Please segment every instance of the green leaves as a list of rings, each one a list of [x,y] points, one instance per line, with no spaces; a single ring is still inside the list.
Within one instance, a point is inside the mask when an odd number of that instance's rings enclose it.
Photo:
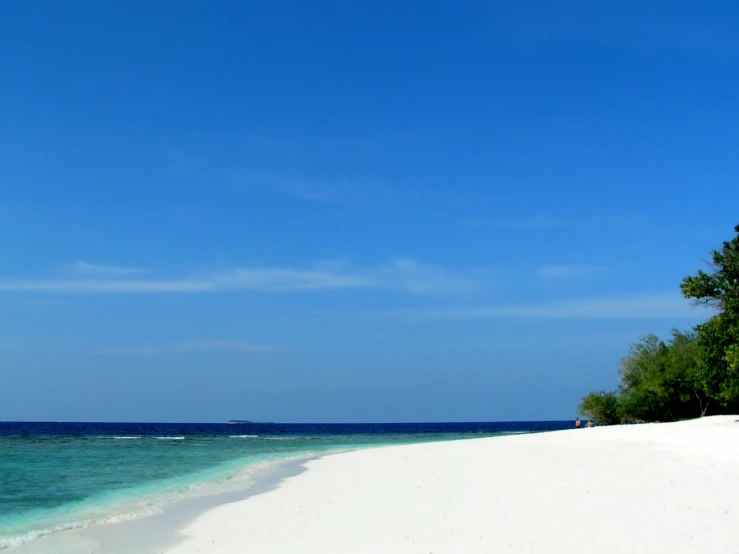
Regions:
[[[726,409],[739,403],[739,224],[735,228],[737,236],[728,242],[724,242],[722,248],[712,253],[712,274],[700,270],[695,277],[687,277],[682,281],[681,289],[684,296],[695,300],[700,303],[714,305],[720,312],[707,322],[697,327],[699,342],[703,350],[702,365],[706,390]]]
[[[726,350],[725,360],[727,364],[728,368],[731,372],[739,372],[739,344],[731,344]]]
[[[685,277],[680,286],[684,296],[700,304],[713,306],[718,313],[693,331],[685,333],[673,329],[671,340],[664,342],[655,335],[648,335],[632,347],[628,355],[621,360],[619,391],[591,393],[582,400],[580,411],[603,424],[631,421],[668,421],[698,417],[708,414],[739,412],[739,224],[734,229],[737,235],[712,253],[710,272],[699,270],[695,276]]]
[[[666,343],[654,335],[648,335],[631,347],[629,354],[621,360],[620,383],[618,391],[593,393],[585,397],[580,407],[581,413],[589,415],[603,425],[628,421],[648,422],[655,421],[671,421],[699,417],[705,414],[711,403],[711,398],[706,390],[704,373],[702,369],[702,351],[696,333],[673,330],[671,339]]]
[[[648,335],[632,348],[630,354],[622,360],[621,379],[619,390],[622,417],[629,420],[650,421],[668,421],[700,416],[706,395],[700,368],[701,350],[695,333],[684,333],[673,329],[671,340],[667,344],[654,335]]]
[[[619,398],[615,392],[607,392],[606,391],[591,393],[583,398],[582,402],[579,407],[580,414],[592,420],[600,425],[610,425],[619,423],[621,419],[619,403]]]
[[[722,312],[729,311],[736,316],[739,309],[739,224],[734,229],[737,234],[731,241],[725,242],[720,250],[714,250],[712,254],[711,273],[707,273],[701,270],[694,277],[686,277],[681,284],[681,291],[685,297],[693,299],[698,303],[713,305]]]

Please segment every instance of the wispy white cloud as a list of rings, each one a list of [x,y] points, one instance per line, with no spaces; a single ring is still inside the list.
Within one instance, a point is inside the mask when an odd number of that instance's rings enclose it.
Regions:
[[[225,177],[230,186],[235,190],[239,192],[262,194],[264,193],[296,198],[303,200],[322,203],[343,203],[349,201],[358,188],[356,183],[339,182],[329,183],[316,179],[298,178],[277,174],[273,172],[239,168],[232,168],[225,171]]]
[[[290,176],[275,172],[236,168],[231,168],[224,171],[226,182],[233,191],[252,194],[274,194],[318,203],[347,204],[364,207],[388,209],[407,205],[428,204],[473,204],[473,199],[458,191],[441,189],[435,190],[427,188],[416,190],[379,179],[367,178],[334,178],[328,179]]]
[[[352,289],[381,289],[401,291],[412,294],[441,294],[475,290],[486,287],[491,271],[481,270],[451,270],[405,258],[398,258],[385,265],[373,267],[356,267],[340,262],[321,263],[304,268],[264,267],[243,268],[170,278],[122,278],[126,275],[97,276],[93,278],[0,280],[0,291],[13,292],[84,293],[199,293],[241,291],[252,291],[268,293],[282,293],[308,291]]]
[[[179,293],[205,292],[216,290],[209,281],[187,280],[122,280],[100,279],[20,279],[14,280],[0,281],[0,291],[9,292],[38,292],[61,293]]]
[[[508,218],[494,218],[490,219],[480,218],[471,218],[467,220],[468,224],[475,227],[514,228],[537,228],[560,227],[572,226],[574,220],[566,218],[551,216],[532,216],[530,217]]]
[[[598,266],[588,265],[582,265],[576,264],[574,265],[555,265],[541,266],[536,269],[536,272],[538,276],[546,278],[558,278],[582,276],[590,275],[601,270],[602,268]]]
[[[618,345],[622,344],[633,343],[640,339],[642,334],[631,331],[623,331],[619,332],[607,332],[579,334],[561,337],[557,337],[562,343],[572,345],[572,344],[585,346],[590,345]]]
[[[357,135],[356,133],[342,134],[298,136],[284,136],[257,134],[251,134],[239,137],[239,142],[252,146],[271,148],[282,148],[303,149],[307,147],[313,148],[318,147],[324,149],[329,148],[333,150],[350,148],[394,149],[407,147],[436,145],[441,144],[442,140],[438,135],[422,133],[411,131],[399,131],[366,135]]]
[[[176,353],[221,352],[250,352],[257,353],[261,352],[265,353],[278,351],[275,347],[255,344],[247,342],[235,340],[204,340],[202,341],[192,341],[159,346],[130,347],[117,349],[107,350],[102,353],[106,354],[117,355],[154,355]]]
[[[388,265],[370,272],[375,274],[378,281],[385,288],[393,288],[416,294],[453,293],[478,290],[486,288],[490,281],[493,270],[481,270],[457,271],[449,270],[433,265],[420,263],[410,258],[396,258]]]
[[[107,265],[95,264],[84,261],[78,261],[66,265],[62,268],[68,272],[93,277],[117,276],[120,277],[144,274],[148,271],[142,268],[126,267],[114,265]]]
[[[533,229],[558,228],[603,227],[620,227],[633,226],[642,222],[641,218],[625,216],[590,216],[579,218],[548,215],[541,215],[511,218],[471,218],[466,221],[470,226],[506,229]]]
[[[393,315],[413,320],[514,319],[538,319],[561,320],[590,319],[622,319],[627,320],[696,318],[710,315],[709,311],[695,308],[686,300],[675,294],[642,294],[637,295],[611,296],[508,305],[484,306],[469,306],[411,310],[395,312]]]
[[[165,162],[171,171],[176,174],[182,176],[191,176],[199,174],[204,170],[205,158],[200,155],[191,153],[180,148],[165,140],[162,144],[164,158]]]
[[[339,203],[345,200],[347,194],[347,190],[340,187],[327,185],[326,183],[301,179],[281,181],[276,188],[283,194],[304,200],[328,203]]]

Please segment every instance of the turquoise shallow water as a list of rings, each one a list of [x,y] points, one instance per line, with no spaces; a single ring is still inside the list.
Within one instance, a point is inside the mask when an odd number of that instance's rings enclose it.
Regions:
[[[156,512],[164,504],[178,498],[200,494],[216,487],[244,488],[249,484],[247,470],[270,462],[340,450],[395,444],[477,437],[516,432],[529,432],[564,427],[562,423],[524,424],[446,424],[351,426],[323,425],[266,425],[56,424],[0,424],[0,550],[48,533],[98,522],[130,518]]]
[[[187,495],[197,494],[199,486],[232,478],[247,467],[263,462],[320,452],[342,447],[330,442],[314,446],[312,440],[275,441],[246,438],[205,437],[177,439],[137,438],[34,439],[18,440],[0,439],[2,453],[0,488],[0,548],[55,530],[79,526],[116,517],[128,517],[156,511],[163,502]]]

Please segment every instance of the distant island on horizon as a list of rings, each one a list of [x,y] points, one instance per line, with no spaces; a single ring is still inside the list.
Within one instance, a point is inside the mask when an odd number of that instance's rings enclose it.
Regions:
[[[260,422],[248,420],[229,420],[225,423],[230,424],[272,424],[275,422]]]

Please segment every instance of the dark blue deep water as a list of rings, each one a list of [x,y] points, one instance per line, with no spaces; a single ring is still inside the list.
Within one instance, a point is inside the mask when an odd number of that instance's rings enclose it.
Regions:
[[[79,423],[0,423],[0,549],[55,531],[113,519],[135,517],[155,512],[172,499],[199,494],[207,488],[226,483],[232,487],[247,486],[247,471],[276,461],[350,449],[409,443],[466,439],[515,433],[528,433],[570,428],[572,421],[560,422],[339,424],[277,424],[269,423],[235,424]]]
[[[456,433],[467,436],[477,433],[491,434],[547,431],[564,429],[572,427],[573,421],[547,421],[543,422],[407,423],[307,424],[258,423],[238,424],[212,423],[96,423],[58,422],[0,422],[0,437],[82,437],[139,435],[154,436],[160,435],[213,436],[228,436],[237,431],[247,434],[274,436],[286,435],[293,436],[335,436],[348,435],[441,434]]]

